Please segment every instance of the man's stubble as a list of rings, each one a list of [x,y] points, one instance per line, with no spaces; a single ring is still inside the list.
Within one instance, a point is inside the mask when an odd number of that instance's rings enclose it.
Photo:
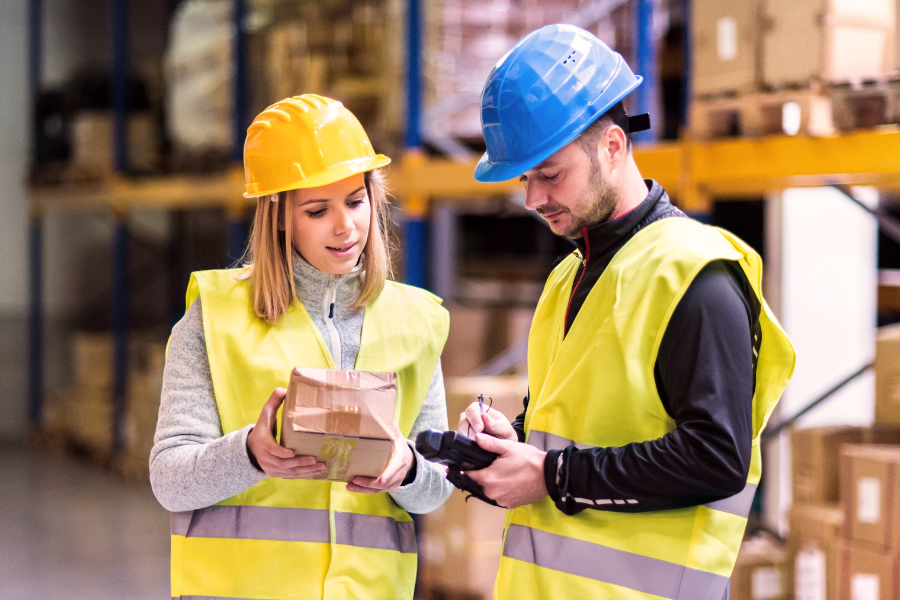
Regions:
[[[591,168],[588,185],[582,197],[575,205],[580,209],[585,206],[585,212],[579,215],[569,212],[572,216],[572,224],[564,231],[558,235],[571,239],[580,239],[583,235],[582,229],[606,221],[614,211],[617,201],[618,191],[608,180],[603,177],[597,157],[589,154],[591,161]]]

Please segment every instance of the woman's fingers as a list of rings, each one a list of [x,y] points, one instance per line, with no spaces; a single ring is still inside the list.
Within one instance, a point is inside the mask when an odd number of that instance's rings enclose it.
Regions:
[[[317,462],[315,457],[307,456],[296,456],[289,458],[282,458],[269,453],[264,453],[259,459],[260,465],[267,474],[274,477],[288,478],[303,475],[316,473],[322,470],[325,465]]]
[[[347,486],[348,491],[363,493],[377,493],[389,490],[401,485],[415,458],[409,445],[401,433],[399,438],[395,438],[393,451],[387,465],[379,477],[375,478],[356,477]],[[396,432],[400,432],[398,427]]]
[[[265,403],[261,412],[257,425],[263,427],[268,431],[272,433],[273,437],[276,430],[277,420],[277,412],[284,400],[287,390],[284,388],[275,388],[269,399]]]

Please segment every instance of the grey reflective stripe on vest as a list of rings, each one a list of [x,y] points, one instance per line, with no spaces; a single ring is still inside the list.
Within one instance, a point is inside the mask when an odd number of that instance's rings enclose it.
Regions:
[[[729,582],[729,578],[669,562],[615,549],[585,541],[537,530],[526,526],[511,524],[507,530],[504,543],[503,556],[557,571],[623,587],[643,593],[650,594],[673,600],[721,600]]]
[[[736,495],[703,505],[708,508],[736,515],[745,518],[749,517],[757,488],[755,484],[747,483],[744,489]],[[574,446],[579,449],[587,449],[593,447],[586,444],[578,444],[569,439],[557,435],[535,430],[529,432],[527,443],[545,452],[549,450],[562,450],[570,446]]]
[[[172,513],[171,526],[173,535],[182,535],[188,537],[269,540],[297,542],[329,543],[331,539],[329,519],[329,511],[321,509],[308,509],[254,506],[213,506],[193,511]],[[391,550],[407,553],[416,553],[414,526],[412,522],[399,522],[390,517],[335,512],[335,543],[360,547]]]
[[[252,506],[213,506],[193,511],[186,531],[183,525],[184,517],[179,517],[180,534],[175,532],[175,516],[173,515],[173,534],[183,535],[187,537],[270,540],[283,541],[329,543],[330,537],[328,510]]]
[[[336,543],[351,546],[391,550],[398,550],[402,553],[415,553],[417,550],[414,525],[413,521],[399,522],[390,517],[375,516],[352,513],[345,513],[335,512]]]
[[[747,483],[744,489],[739,493],[733,496],[703,505],[709,508],[725,512],[747,518],[750,514],[753,502],[758,486],[755,484]]]
[[[570,446],[575,446],[579,449],[586,449],[592,446],[585,444],[577,444],[569,439],[553,434],[535,430],[529,432],[527,443],[545,452],[552,450],[562,450]]]

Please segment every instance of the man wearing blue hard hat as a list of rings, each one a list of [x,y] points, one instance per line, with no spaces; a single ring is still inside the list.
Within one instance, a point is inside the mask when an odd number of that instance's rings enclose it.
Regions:
[[[538,304],[529,336],[528,361],[529,392],[524,411],[512,424],[496,411],[481,412],[475,403],[460,418],[461,433],[470,423],[481,447],[500,454],[489,468],[468,473],[490,497],[509,509],[496,591],[497,598],[563,598],[727,600],[731,575],[761,473],[759,436],[793,372],[795,351],[761,296],[762,265],[758,254],[733,234],[695,222],[671,204],[660,184],[642,177],[633,158],[629,133],[649,127],[648,116],[627,116],[621,101],[642,82],[619,55],[587,31],[568,25],[550,25],[525,36],[490,73],[482,95],[482,122],[487,151],[474,172],[480,182],[519,178],[526,192],[526,206],[544,218],[555,234],[573,239],[579,247],[552,271]]]

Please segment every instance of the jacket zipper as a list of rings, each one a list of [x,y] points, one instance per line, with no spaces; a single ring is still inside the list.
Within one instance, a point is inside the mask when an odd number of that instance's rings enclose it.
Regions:
[[[337,369],[342,369],[342,349],[338,331],[333,321],[336,301],[336,295],[337,287],[330,288],[330,294],[325,295],[324,310],[324,314],[327,327],[332,343],[333,360]]]
[[[574,296],[585,274],[590,255],[590,245],[587,228],[583,228],[582,232],[586,247],[585,255],[582,259],[582,272],[572,291],[567,307],[565,315],[564,327],[564,331],[566,331],[566,324],[568,321],[568,316]]]

